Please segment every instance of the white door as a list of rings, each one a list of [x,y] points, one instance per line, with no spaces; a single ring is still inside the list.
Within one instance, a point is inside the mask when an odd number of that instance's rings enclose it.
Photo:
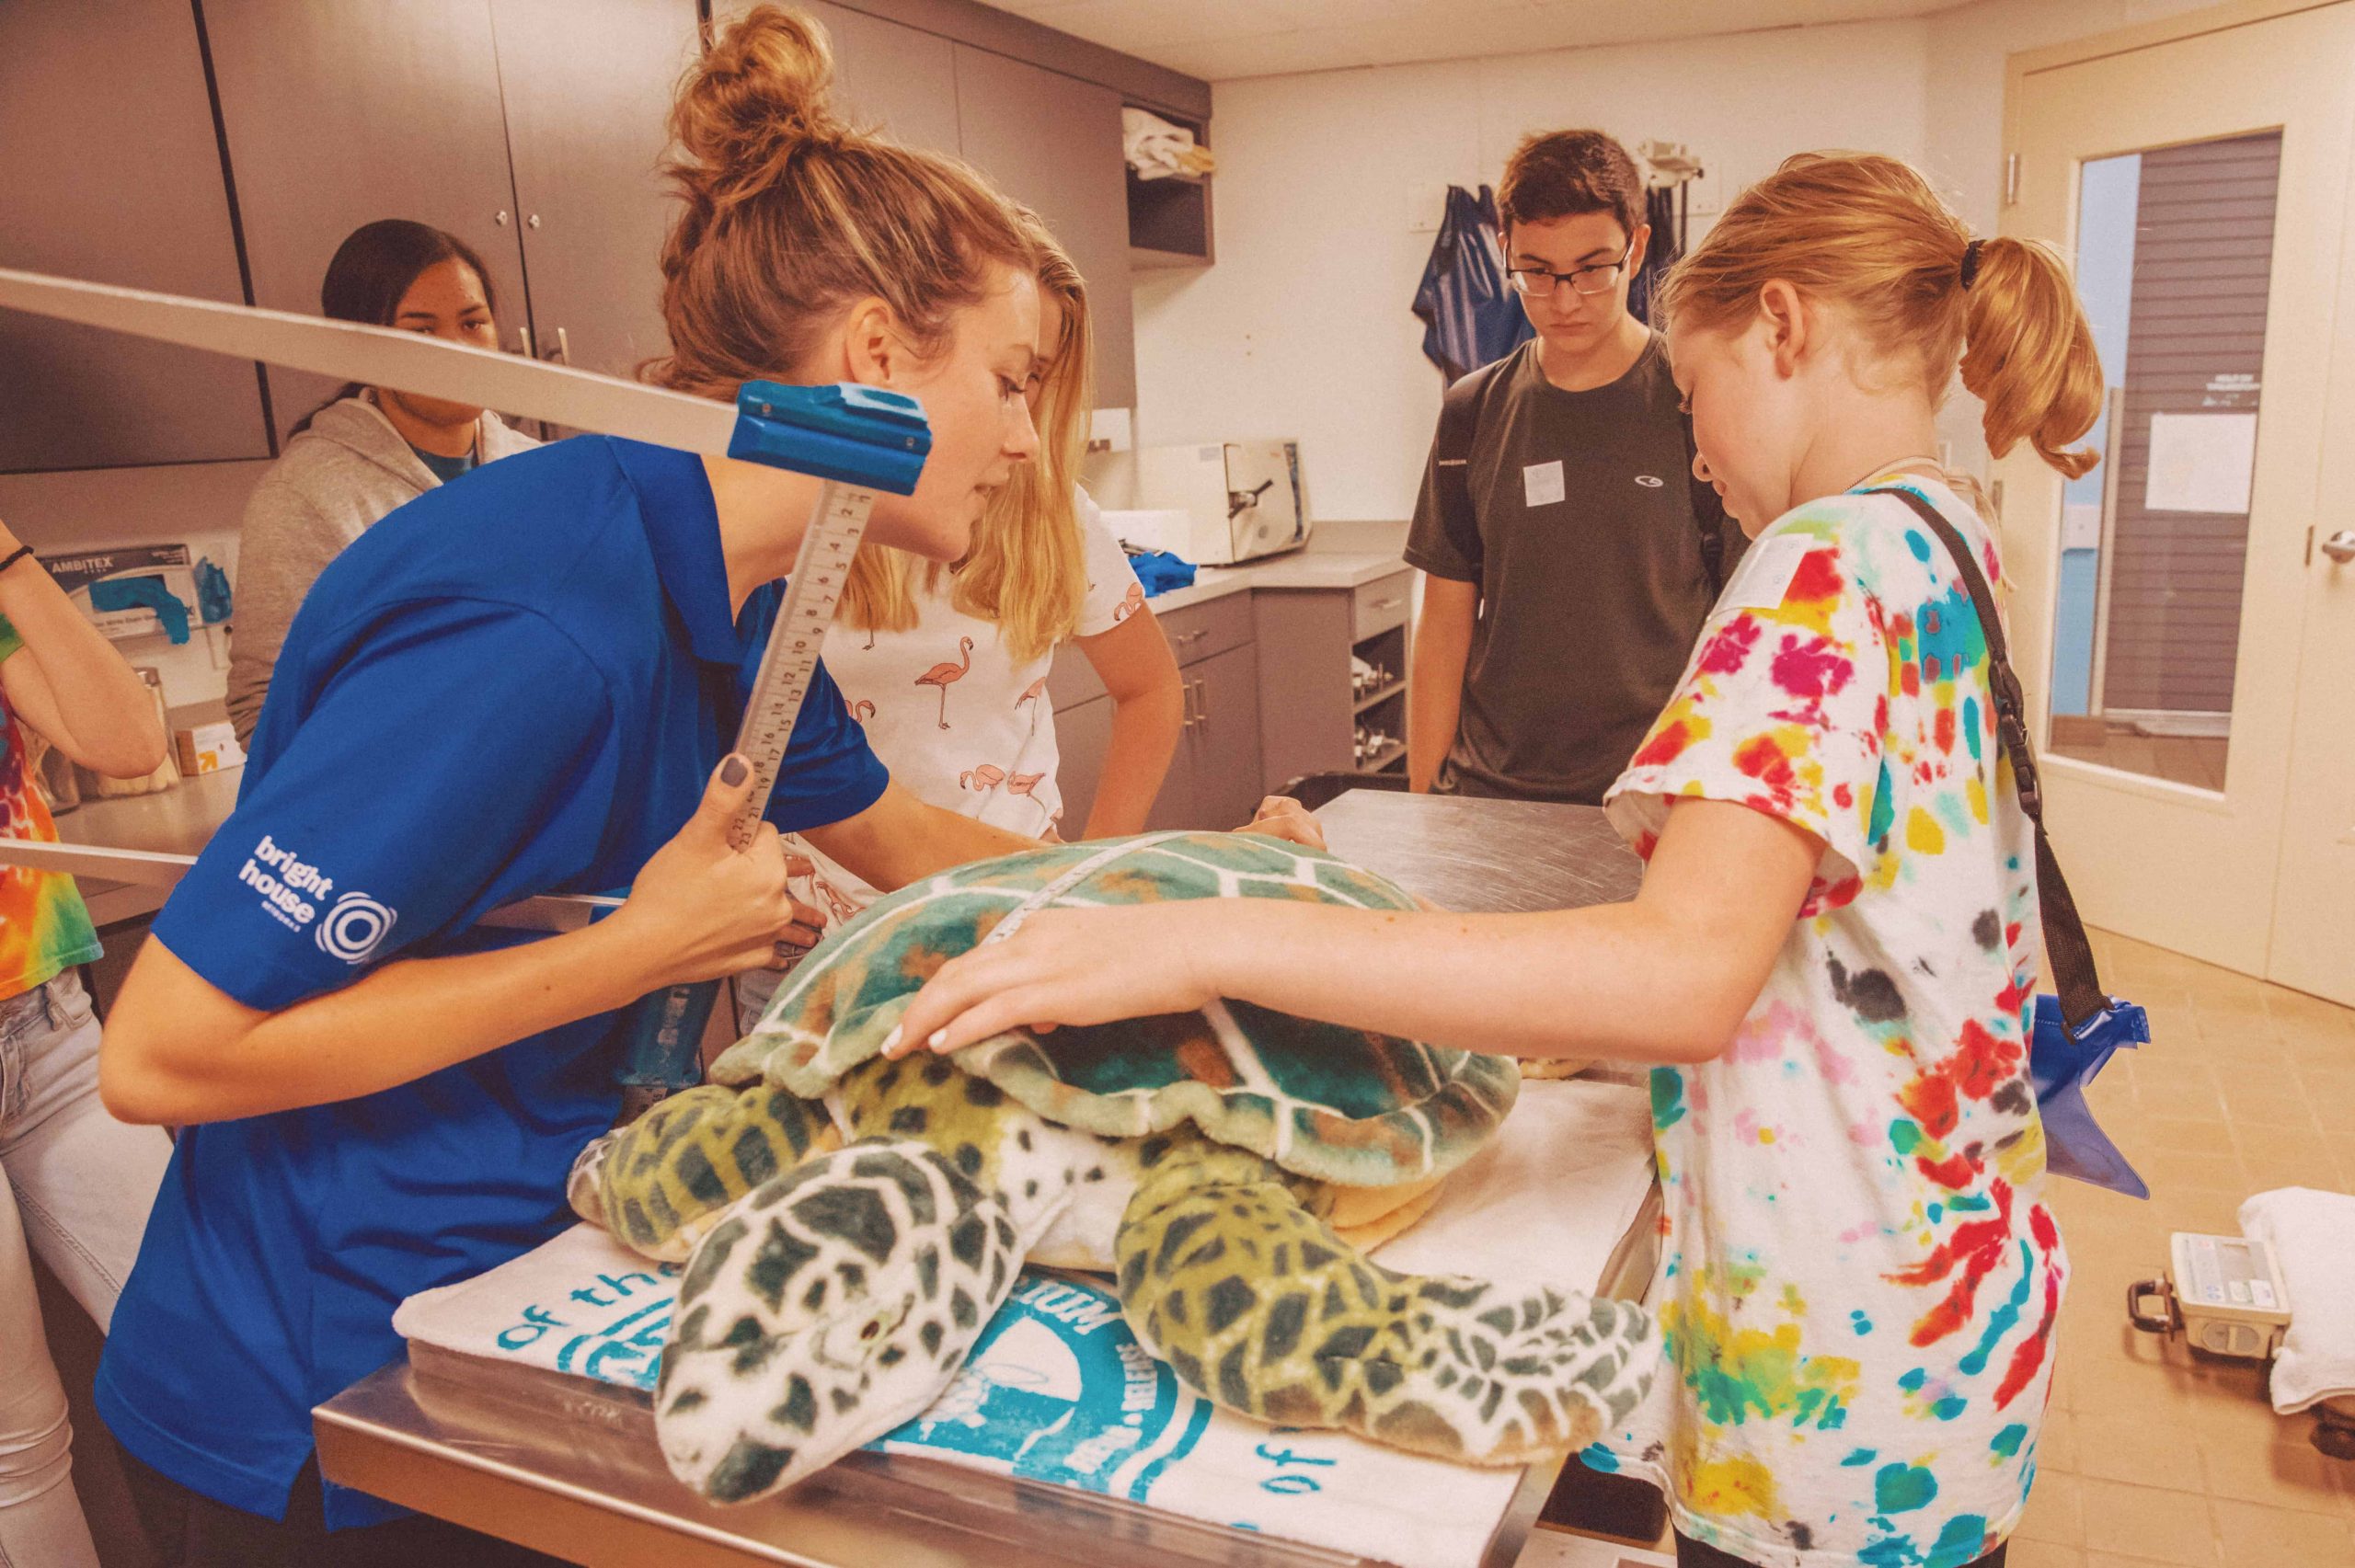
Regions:
[[[2074,258],[2111,390],[2108,414],[2094,434],[2106,461],[2067,486],[2025,450],[2000,464],[2015,635],[2045,740],[2048,818],[2080,905],[2091,923],[2249,973],[2355,1003],[2355,571],[2323,548],[2338,530],[2355,532],[2355,347],[2340,346],[2355,326],[2355,254],[2344,246],[2355,112],[2355,3],[2305,8],[2259,0],[2013,61],[2008,107],[2011,194],[2003,232],[2052,240]]]

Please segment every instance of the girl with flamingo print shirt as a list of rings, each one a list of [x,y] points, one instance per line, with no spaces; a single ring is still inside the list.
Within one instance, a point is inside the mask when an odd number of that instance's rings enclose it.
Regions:
[[[1182,691],[1175,660],[1122,548],[1075,477],[1092,398],[1088,321],[1084,286],[1066,257],[1033,219],[1029,236],[1040,250],[1041,350],[1027,391],[1041,437],[1040,455],[994,498],[974,534],[973,553],[955,568],[930,567],[897,551],[863,549],[848,582],[838,632],[824,647],[825,665],[891,776],[925,801],[1015,832],[1044,838],[1110,837],[1142,830],[1175,750],[1182,716]],[[1083,652],[1112,699],[1113,727],[1095,799],[1085,824],[1066,821],[1057,780],[1059,754],[1048,676],[1056,650],[1067,641]],[[796,895],[842,920],[879,895],[807,844],[787,839]],[[738,978],[739,1013],[749,1029],[780,979],[774,970]]]

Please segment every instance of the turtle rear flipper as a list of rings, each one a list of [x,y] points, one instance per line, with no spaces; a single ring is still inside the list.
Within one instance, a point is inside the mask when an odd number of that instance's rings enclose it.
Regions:
[[[1030,1241],[1000,1195],[979,1186],[936,1149],[913,1140],[867,1139],[812,1158],[766,1184],[729,1212],[696,1247],[683,1279],[655,1402],[657,1434],[672,1473],[714,1502],[748,1502],[783,1488],[923,1413],[950,1383],[990,1317],[1011,1291]],[[1034,1215],[1034,1230],[1056,1212],[1050,1207]]]
[[[1275,1166],[1243,1151],[1196,1141],[1160,1162],[1131,1198],[1117,1243],[1120,1296],[1131,1328],[1189,1384],[1222,1405],[1277,1425],[1338,1430],[1462,1463],[1511,1465],[1584,1446],[1635,1409],[1660,1356],[1655,1327],[1640,1308],[1547,1288],[1527,1292],[1461,1277],[1401,1276],[1371,1262],[1302,1206]]]
[[[761,1084],[741,1091],[706,1083],[660,1101],[638,1119],[594,1140],[577,1157],[568,1181],[568,1203],[578,1216],[603,1227],[640,1254],[663,1262],[683,1262],[726,1209],[811,1152],[840,1145],[821,1105]]]

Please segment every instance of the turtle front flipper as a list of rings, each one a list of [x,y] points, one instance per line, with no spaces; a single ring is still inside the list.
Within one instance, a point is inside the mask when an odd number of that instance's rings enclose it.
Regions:
[[[979,1185],[936,1148],[909,1139],[865,1139],[806,1162],[766,1184],[727,1214],[696,1248],[681,1283],[675,1323],[655,1397],[657,1433],[672,1471],[706,1498],[746,1503],[787,1486],[924,1412],[951,1382],[982,1328],[1014,1287],[1026,1249],[1055,1209],[1037,1209],[1027,1231],[1001,1195]]]
[[[660,1101],[636,1120],[592,1141],[576,1159],[568,1182],[568,1201],[577,1216],[603,1227],[634,1251],[661,1262],[683,1262],[726,1209],[813,1151],[839,1146],[840,1139],[820,1104],[764,1085],[738,1091],[706,1083]]]
[[[1222,1405],[1277,1425],[1342,1430],[1388,1445],[1465,1463],[1513,1465],[1585,1445],[1634,1410],[1660,1356],[1655,1327],[1640,1308],[1564,1290],[1519,1291],[1465,1277],[1401,1276],[1370,1262],[1304,1207],[1275,1166],[1257,1155],[1196,1139],[1182,1143],[1152,1169],[1129,1203],[1116,1244],[1120,1296],[1131,1328],[1189,1384]]]

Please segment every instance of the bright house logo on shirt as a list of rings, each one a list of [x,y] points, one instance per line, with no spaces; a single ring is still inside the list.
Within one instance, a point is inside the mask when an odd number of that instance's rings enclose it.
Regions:
[[[261,894],[266,910],[292,931],[310,928],[319,914],[317,903],[335,892],[335,881],[266,834],[237,874],[237,879]],[[323,951],[349,964],[362,963],[376,950],[397,919],[395,910],[363,893],[348,890],[338,898],[316,930],[316,940]]]

